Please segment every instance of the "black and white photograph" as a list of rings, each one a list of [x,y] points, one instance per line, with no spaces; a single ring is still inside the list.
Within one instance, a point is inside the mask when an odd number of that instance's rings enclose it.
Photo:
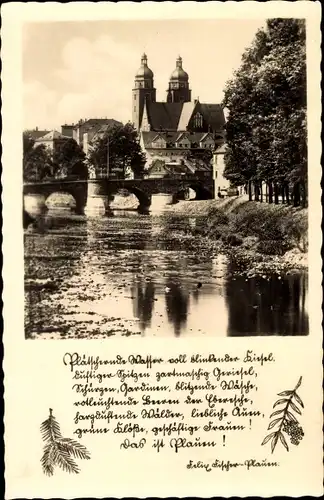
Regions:
[[[269,2],[48,2],[6,3],[2,8],[2,114],[3,290],[5,405],[4,423],[6,498],[220,498],[320,496],[323,491],[322,289],[321,230],[321,4],[315,1]]]
[[[23,119],[22,144],[25,314],[24,318],[25,338],[30,340],[101,339],[124,337],[205,337],[308,336],[308,181],[306,59],[306,24],[303,18],[266,18],[254,19],[178,19],[24,22],[22,44]]]

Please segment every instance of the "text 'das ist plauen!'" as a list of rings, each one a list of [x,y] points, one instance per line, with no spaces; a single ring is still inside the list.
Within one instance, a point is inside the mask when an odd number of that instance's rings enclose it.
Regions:
[[[255,352],[247,349],[242,356],[228,354],[181,354],[167,358],[151,355],[133,354],[126,357],[119,355],[111,358],[66,352],[62,359],[69,375],[73,397],[73,431],[76,439],[97,435],[106,436],[117,449],[135,451],[150,448],[160,453],[168,449],[177,454],[196,449],[215,450],[216,458],[208,463],[191,459],[186,462],[186,469],[198,469],[227,471],[232,468],[277,467],[279,462],[262,457],[258,459],[248,457],[243,462],[218,459],[217,454],[226,447],[228,441],[250,431],[264,419],[263,431],[267,429],[268,416],[259,404],[258,393],[259,381],[275,363],[275,357],[272,352]]]

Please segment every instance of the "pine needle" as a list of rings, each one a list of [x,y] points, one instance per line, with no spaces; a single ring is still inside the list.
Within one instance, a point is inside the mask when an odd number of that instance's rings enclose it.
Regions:
[[[54,467],[53,460],[52,451],[53,445],[49,444],[44,447],[44,453],[41,462],[43,469],[44,473],[49,476],[52,476],[54,471]]]
[[[85,446],[74,440],[69,438],[63,438],[60,429],[59,425],[52,413],[51,408],[49,418],[42,423],[40,428],[43,439],[45,443],[43,455],[41,461],[42,468],[44,473],[49,476],[53,476],[55,464],[57,465],[66,472],[71,473],[79,473],[80,470],[73,458],[80,459],[90,459],[90,454]]]
[[[79,468],[77,465],[67,452],[60,450],[57,454],[55,463],[65,471],[71,473],[79,473]]]
[[[76,458],[85,459],[90,459],[90,455],[86,447],[75,441],[69,438],[63,438],[59,440],[58,439],[57,443],[60,449],[67,452]]]

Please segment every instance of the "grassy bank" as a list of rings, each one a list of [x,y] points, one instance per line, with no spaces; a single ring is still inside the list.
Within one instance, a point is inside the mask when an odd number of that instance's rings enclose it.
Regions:
[[[308,241],[308,218],[307,209],[295,208],[283,205],[272,205],[256,202],[249,202],[243,197],[225,199],[187,202],[181,202],[171,208],[167,216],[171,220],[177,220],[180,231],[189,238],[194,237],[199,247],[199,242],[207,241],[217,249],[221,249],[234,256],[239,265],[248,272],[260,272],[273,271],[284,272],[294,269],[306,269],[308,265],[307,261]],[[196,218],[196,224],[190,223],[190,217]]]

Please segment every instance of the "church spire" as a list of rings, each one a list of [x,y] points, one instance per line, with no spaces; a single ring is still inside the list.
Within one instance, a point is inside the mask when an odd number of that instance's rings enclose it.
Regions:
[[[141,65],[137,72],[136,73],[135,77],[135,81],[146,81],[150,82],[152,87],[153,87],[153,81],[154,75],[152,71],[148,66],[147,61],[148,63],[148,59],[146,53],[143,53],[142,57],[141,58]]]
[[[182,59],[180,55],[179,55],[176,61],[176,67],[182,69]]]
[[[137,71],[135,75],[135,81],[133,90],[132,109],[133,122],[137,130],[139,130],[141,126],[143,114],[144,107],[145,103],[152,102],[156,102],[156,90],[154,87],[154,75],[152,70],[148,66],[148,59],[146,53],[143,53],[141,57],[141,66]]]
[[[189,88],[189,77],[187,72],[183,70],[182,63],[182,59],[180,54],[176,60],[176,66],[175,70],[171,73],[169,84],[169,88],[167,92],[167,102],[191,102],[191,91]]]

